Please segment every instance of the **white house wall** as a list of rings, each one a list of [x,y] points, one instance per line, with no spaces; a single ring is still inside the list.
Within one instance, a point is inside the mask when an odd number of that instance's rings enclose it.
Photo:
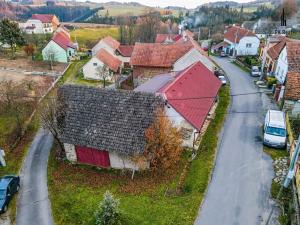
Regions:
[[[169,120],[173,122],[174,125],[180,129],[181,128],[192,130],[191,134],[189,138],[190,139],[184,139],[183,142],[183,146],[186,147],[192,148],[193,147],[194,137],[194,135],[196,139],[197,135],[194,134],[198,131],[192,126],[192,125],[185,120],[185,118],[180,115],[174,108],[170,106],[166,106],[165,109],[167,117],[168,115]]]
[[[260,44],[260,40],[256,37],[250,36],[246,36],[248,37],[243,37],[239,42],[237,46],[237,55],[257,55],[258,53],[259,46]],[[247,47],[247,44],[251,44],[251,47]]]
[[[281,84],[285,82],[286,77],[288,70],[287,52],[287,50],[285,46],[284,48],[279,55],[277,62],[276,70],[275,72],[275,76],[277,79]]]
[[[175,63],[173,67],[173,70],[176,71],[180,71],[185,69],[196,62],[200,62],[199,61],[205,65],[209,70],[213,71],[214,67],[214,65],[207,57],[203,55],[197,50],[193,48],[191,50],[178,60]]]
[[[103,67],[104,63],[100,61],[97,57],[92,57],[83,67],[83,74],[85,79],[96,80],[101,80],[97,74],[96,69],[99,66]],[[111,77],[107,78],[107,80],[111,81],[113,77],[112,75]]]

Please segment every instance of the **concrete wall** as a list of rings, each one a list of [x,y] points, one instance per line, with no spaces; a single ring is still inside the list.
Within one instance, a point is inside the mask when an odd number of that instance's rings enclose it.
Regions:
[[[213,71],[214,67],[214,65],[207,57],[203,55],[197,50],[193,48],[191,50],[178,60],[175,63],[173,67],[173,70],[176,71],[180,71],[185,69],[196,62],[200,62],[199,61],[205,65],[209,70]]]
[[[283,107],[284,111],[288,111],[291,112],[291,116],[292,116],[296,117],[300,115],[300,101],[285,100],[284,102],[284,106]]]
[[[64,143],[64,146],[66,154],[67,159],[72,162],[77,162],[77,157],[75,149],[75,146],[72,144],[70,144]]]
[[[286,46],[281,52],[278,58],[277,63],[275,74],[275,76],[280,83],[283,84],[285,81],[288,70],[287,52]]]
[[[98,80],[103,80],[97,74],[96,68],[99,66],[103,67],[102,66],[105,64],[98,59],[99,58],[93,57],[83,66],[83,71],[84,77],[85,79]],[[111,73],[111,76],[107,78],[108,81],[112,81],[113,79],[113,73]]]

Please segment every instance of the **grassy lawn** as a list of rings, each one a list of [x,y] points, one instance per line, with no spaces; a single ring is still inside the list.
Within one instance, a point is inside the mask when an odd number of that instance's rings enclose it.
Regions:
[[[87,45],[91,45],[88,43],[92,43],[93,46],[97,41],[107,36],[110,36],[118,40],[119,36],[119,31],[118,27],[109,27],[105,28],[86,28],[78,29],[71,31],[71,37],[75,42],[75,38],[78,42],[80,47],[86,46]]]
[[[73,62],[69,67],[64,76],[60,82],[60,84],[64,83],[69,84],[74,84],[92,86],[98,86],[102,87],[103,83],[104,82],[100,81],[88,80],[84,79],[82,74],[80,74],[80,71],[83,66],[89,59],[85,59],[87,60],[77,61]],[[110,85],[111,84],[110,82],[106,82],[106,85]]]
[[[107,190],[113,192],[116,197],[120,199],[123,216],[123,224],[141,225],[144,224],[192,224],[197,214],[200,204],[203,199],[211,174],[214,163],[218,138],[226,113],[229,102],[229,87],[224,87],[220,92],[220,101],[216,111],[216,117],[210,124],[203,138],[199,148],[199,154],[192,162],[184,183],[184,193],[180,195],[169,194],[165,191],[174,189],[178,183],[181,171],[188,158],[186,153],[179,164],[175,166],[174,171],[154,176],[148,172],[137,173],[132,181],[130,178],[132,173],[124,173],[114,170],[103,170],[91,167],[79,165],[73,165],[67,162],[57,161],[52,150],[49,161],[48,174],[48,184],[53,215],[57,225],[91,225],[94,223],[93,216],[95,210],[102,198],[103,193]]]

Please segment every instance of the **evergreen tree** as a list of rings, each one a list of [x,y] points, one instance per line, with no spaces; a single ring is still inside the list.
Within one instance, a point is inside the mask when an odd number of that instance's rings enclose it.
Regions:
[[[120,217],[119,200],[114,198],[114,196],[108,191],[107,190],[103,196],[104,197],[100,204],[99,203],[99,207],[97,210],[95,214],[95,218],[96,220],[95,225],[117,225],[121,224],[120,221]]]
[[[24,45],[25,43],[25,41],[21,31],[18,26],[18,24],[8,19],[2,19],[4,20],[0,21],[0,43],[4,44],[8,44],[10,47],[12,55],[11,54],[12,58],[16,58],[15,57],[16,48]]]

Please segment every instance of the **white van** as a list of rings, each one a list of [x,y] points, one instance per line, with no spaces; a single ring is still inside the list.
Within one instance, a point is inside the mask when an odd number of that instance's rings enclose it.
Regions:
[[[283,112],[274,110],[269,110],[266,115],[265,119],[264,130],[264,144],[271,147],[280,148],[284,148],[286,145],[286,139],[287,134],[286,129],[285,115]]]

